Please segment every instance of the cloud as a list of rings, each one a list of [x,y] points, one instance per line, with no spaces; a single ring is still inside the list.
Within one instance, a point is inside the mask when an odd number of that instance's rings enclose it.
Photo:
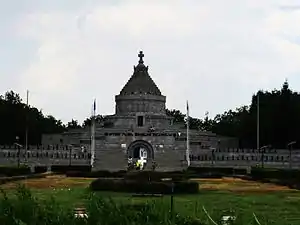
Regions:
[[[285,5],[291,5],[290,1],[277,1],[273,0],[257,1],[252,0],[212,1],[186,0],[188,1],[170,0],[161,1],[157,0],[145,1],[126,0],[108,4],[92,1],[85,3],[77,2],[69,11],[67,5],[58,4],[60,1],[47,2],[48,11],[42,4],[27,13],[19,15],[17,23],[14,23],[14,34],[17,38],[35,41],[35,47],[25,69],[18,73],[19,81],[14,87],[18,90],[31,89],[31,103],[65,121],[75,118],[81,121],[89,115],[93,98],[97,97],[99,114],[114,114],[114,95],[117,95],[132,73],[132,66],[137,63],[138,50],[145,50],[145,63],[149,65],[150,74],[167,98],[167,107],[184,110],[186,99],[189,99],[192,116],[203,117],[206,110],[212,116],[225,110],[249,103],[252,94],[259,88],[279,88],[286,77],[291,81],[297,81],[296,75],[300,69],[299,59],[300,55],[299,43],[300,31],[299,25],[300,11],[281,9]],[[300,88],[295,82],[294,88]]]

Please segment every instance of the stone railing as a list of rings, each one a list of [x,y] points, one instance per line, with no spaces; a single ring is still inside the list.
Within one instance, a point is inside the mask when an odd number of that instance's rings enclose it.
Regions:
[[[53,165],[67,165],[72,164],[81,165],[90,164],[91,154],[88,152],[69,151],[63,150],[47,150],[37,149],[33,150],[15,149],[0,149],[0,165],[11,165],[11,164],[15,165],[19,163],[22,164],[26,164],[31,166],[38,165],[46,165],[48,166]]]
[[[300,168],[300,150],[298,149],[292,150],[291,152],[287,149],[271,149],[263,151],[254,149],[220,149],[210,150],[206,149],[208,150],[202,151],[193,152],[189,155],[193,166],[221,166],[238,167],[261,166],[283,168]],[[289,157],[291,153],[291,158]]]
[[[291,150],[291,161],[290,158],[290,151],[286,149],[272,149],[262,152],[255,149],[203,149],[190,152],[191,166],[215,166],[238,167],[246,167],[260,165],[268,167],[289,168],[289,167],[296,168],[300,168],[300,149]],[[59,165],[57,164],[66,165],[72,164],[83,165],[90,164],[91,157],[90,150],[88,145],[76,146],[78,147],[61,145],[57,146],[29,146],[27,151],[23,148],[19,148],[16,146],[0,146],[0,165],[18,164],[39,165]],[[99,156],[101,161],[106,159],[106,155]],[[110,154],[109,149],[104,154]]]
[[[27,150],[62,150],[79,149],[83,147],[86,149],[87,148],[89,148],[89,145],[45,145],[29,145],[27,148]],[[25,146],[22,145],[21,144],[19,148],[16,144],[14,145],[0,145],[0,151],[3,150],[24,149],[25,149]]]

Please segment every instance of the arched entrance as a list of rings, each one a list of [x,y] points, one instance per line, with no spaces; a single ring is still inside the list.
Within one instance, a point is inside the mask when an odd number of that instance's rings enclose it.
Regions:
[[[129,146],[127,152],[128,158],[137,159],[141,158],[142,157],[147,160],[154,159],[154,153],[152,145],[148,142],[143,140],[139,140],[132,142]]]

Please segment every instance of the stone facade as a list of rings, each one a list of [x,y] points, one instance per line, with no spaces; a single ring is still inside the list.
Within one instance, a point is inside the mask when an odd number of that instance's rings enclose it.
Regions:
[[[119,170],[127,168],[128,157],[139,158],[141,148],[146,150],[147,160],[148,165],[155,161],[160,170],[178,170],[184,167],[186,147],[186,130],[183,124],[173,124],[173,118],[166,115],[166,99],[148,73],[148,67],[144,65],[143,55],[140,51],[138,65],[134,67],[133,74],[118,95],[115,96],[115,114],[106,118],[110,126],[104,126],[97,123],[95,135],[96,146],[94,168],[98,169]],[[217,148],[219,145],[224,144],[228,147],[237,147],[231,139],[231,146],[229,139],[223,138],[209,132],[190,131],[190,144],[191,148],[196,150],[203,149]],[[63,143],[77,146],[90,143],[91,137],[90,128],[83,130],[71,131],[58,136],[43,136],[43,144],[59,144]],[[227,139],[227,145],[225,144]]]
[[[154,160],[158,166],[157,170],[165,171],[172,170],[180,170],[186,168],[186,161],[185,156],[187,135],[184,124],[173,124],[173,118],[166,115],[166,97],[161,92],[148,73],[148,67],[144,65],[143,53],[140,51],[138,65],[134,67],[134,72],[119,94],[115,96],[115,114],[107,117],[106,122],[96,125],[95,132],[95,158],[93,168],[97,170],[122,170],[127,169],[128,157],[132,157],[134,160],[140,157],[141,149],[145,150],[147,161],[146,169],[149,169]],[[17,150],[6,146],[2,147],[0,159],[2,164],[13,163],[20,161],[32,165],[41,164],[45,165],[58,164],[91,164],[91,128],[87,128],[72,130],[61,134],[43,135],[42,140],[43,147],[31,147],[27,150],[23,149]],[[189,130],[191,166],[222,166],[247,167],[261,163],[261,156],[254,150],[245,150],[237,149],[238,140],[234,138],[222,137],[210,132]],[[276,167],[284,167],[289,166],[289,154],[287,150],[276,153],[266,153],[264,164]],[[294,156],[292,166],[298,166],[299,159]],[[21,151],[18,158],[17,151]]]

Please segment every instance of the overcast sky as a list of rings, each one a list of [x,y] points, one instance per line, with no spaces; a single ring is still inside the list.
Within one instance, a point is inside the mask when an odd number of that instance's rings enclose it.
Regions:
[[[207,110],[211,117],[228,110],[250,103],[252,94],[259,89],[279,89],[287,77],[292,89],[300,92],[300,1],[276,0],[131,0],[21,0],[0,0],[0,72],[1,76],[0,93],[4,94],[7,90],[15,90],[25,101],[27,88],[30,92],[30,104],[40,109],[46,114],[50,114],[66,122],[73,118],[82,122],[84,118],[90,116],[93,99],[97,98],[97,113],[102,114],[114,114],[114,98],[133,73],[133,67],[138,61],[138,51],[143,50],[145,55],[144,61],[149,67],[149,73],[167,99],[167,107],[185,111],[186,99],[190,102],[191,116],[202,118]]]

